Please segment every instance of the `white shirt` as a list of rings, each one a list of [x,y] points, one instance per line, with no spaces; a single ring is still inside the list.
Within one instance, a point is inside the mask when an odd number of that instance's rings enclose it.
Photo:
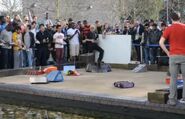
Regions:
[[[37,38],[36,40],[36,35],[38,31],[37,31],[35,27],[34,29],[30,30],[34,35],[34,39],[36,42]]]
[[[56,32],[53,37],[53,38],[55,41],[55,48],[63,48],[64,46],[63,47],[64,41],[64,34],[62,33]]]
[[[0,40],[2,40],[7,43],[9,43],[4,45],[3,44],[3,48],[11,49],[13,47],[8,44],[12,42],[12,32],[11,31],[7,31],[6,29],[2,31],[0,35]]]
[[[51,20],[50,19],[46,19],[44,23],[45,25],[50,24],[52,27],[53,25],[53,24]]]
[[[67,35],[72,36],[73,38],[69,40],[69,43],[75,45],[79,45],[80,44],[79,41],[79,34],[77,32],[76,34],[74,33],[77,31],[80,33],[81,32],[77,29],[73,29],[71,28],[67,30]],[[75,35],[74,37],[73,34],[74,35],[75,34]]]

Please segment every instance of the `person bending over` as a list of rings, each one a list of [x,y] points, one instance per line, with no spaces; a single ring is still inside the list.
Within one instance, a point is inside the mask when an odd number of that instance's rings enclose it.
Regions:
[[[90,31],[87,35],[87,39],[86,39],[82,42],[85,42],[87,44],[88,52],[91,52],[95,50],[99,52],[99,53],[98,62],[97,60],[98,67],[101,67],[101,63],[103,58],[104,52],[104,51],[101,47],[100,48],[96,42],[98,38],[98,35],[95,31],[95,26],[91,25],[90,27]]]

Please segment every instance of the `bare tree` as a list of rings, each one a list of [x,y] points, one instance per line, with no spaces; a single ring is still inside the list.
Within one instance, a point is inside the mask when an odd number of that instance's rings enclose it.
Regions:
[[[0,5],[4,10],[7,14],[12,15],[15,13],[20,12],[21,12],[22,6],[22,0],[1,0],[1,5]]]
[[[126,0],[124,1],[125,5],[126,8],[124,9],[125,13],[125,15],[130,16],[134,19],[142,20],[149,19],[153,19],[157,20],[159,15],[159,12],[162,8],[162,4],[163,4],[162,0]]]
[[[181,13],[181,16],[184,23],[185,19],[185,0],[169,0],[169,7],[171,11],[177,11]]]

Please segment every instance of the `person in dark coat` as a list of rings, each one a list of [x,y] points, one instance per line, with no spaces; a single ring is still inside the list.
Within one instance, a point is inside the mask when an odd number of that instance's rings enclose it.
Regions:
[[[48,49],[49,38],[48,36],[46,31],[45,33],[45,29],[44,24],[40,24],[39,26],[40,30],[36,35],[36,39],[39,41],[35,43],[37,43],[38,56],[37,57],[37,65],[40,66],[46,66],[47,64],[47,59],[48,53],[47,55],[48,51],[47,53]]]
[[[98,45],[96,42],[96,41],[98,37],[98,35],[95,31],[95,26],[91,25],[90,27],[90,31],[87,35],[87,39],[83,41],[85,41],[86,42],[88,50],[88,52],[91,52],[95,50],[99,52],[99,56],[97,61],[98,67],[101,67],[101,63],[104,55],[104,50],[99,46]]]

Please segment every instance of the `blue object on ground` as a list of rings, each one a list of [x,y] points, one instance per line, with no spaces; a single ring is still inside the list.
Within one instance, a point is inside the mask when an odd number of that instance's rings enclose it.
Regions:
[[[48,82],[63,82],[64,80],[62,73],[62,71],[56,70],[57,71],[53,71],[49,73],[46,77],[47,77]]]

